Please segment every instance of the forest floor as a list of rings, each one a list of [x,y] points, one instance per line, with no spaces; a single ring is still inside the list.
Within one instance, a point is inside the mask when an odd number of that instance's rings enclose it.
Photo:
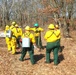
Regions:
[[[30,61],[29,54],[27,53],[24,61],[23,62],[19,61],[19,58],[21,54],[20,53],[18,54],[12,55],[9,51],[8,53],[6,45],[5,40],[4,38],[0,38],[0,75],[76,75],[76,31],[72,31],[70,34],[72,38],[66,38],[62,37],[61,40],[61,47],[65,47],[64,48],[61,53],[60,51],[59,53],[59,57],[60,63],[56,66],[54,65],[53,58],[53,52],[51,52],[50,56],[52,60],[53,61],[49,64],[46,64],[45,61],[45,55],[46,49],[41,50],[41,52],[39,52],[39,51],[35,49],[34,51],[34,55],[36,62],[35,66],[34,64],[33,66]],[[46,43],[43,39],[42,43],[43,41],[43,46],[47,44]],[[18,49],[17,52],[18,52],[22,51]]]

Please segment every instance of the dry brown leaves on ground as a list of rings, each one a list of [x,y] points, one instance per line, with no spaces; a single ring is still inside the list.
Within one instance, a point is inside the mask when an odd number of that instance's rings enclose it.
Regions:
[[[76,37],[75,39],[76,35],[75,36],[76,32],[73,31],[71,34],[73,35],[72,39],[68,39],[62,38],[61,40],[61,44],[62,48],[64,45],[64,48],[62,52],[60,53],[59,54],[60,63],[56,66],[54,66],[53,57],[53,53],[50,54],[50,56],[52,60],[53,61],[49,64],[44,63],[45,61],[45,49],[40,52],[39,51],[35,49],[34,53],[35,57],[36,63],[35,65],[31,65],[29,57],[29,56],[28,52],[27,54],[24,61],[23,62],[19,61],[20,54],[13,55],[9,52],[8,52],[6,47],[5,40],[1,38],[0,39],[0,75],[76,75],[76,45],[75,47],[76,43]],[[45,41],[43,41],[43,45],[45,45]],[[18,52],[21,50],[17,50]]]

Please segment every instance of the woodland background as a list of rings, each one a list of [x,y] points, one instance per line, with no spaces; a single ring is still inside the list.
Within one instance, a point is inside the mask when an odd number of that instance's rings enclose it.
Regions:
[[[17,54],[13,55],[9,52],[7,50],[6,43],[4,38],[0,38],[0,75],[76,75],[76,0],[0,0],[0,32],[3,32],[5,28],[6,25],[11,25],[12,20],[13,21],[17,22],[23,29],[26,25],[30,25],[28,26],[33,27],[34,23],[38,22],[40,27],[43,27],[45,31],[41,33],[42,38],[42,42],[43,46],[46,46],[46,42],[43,38],[44,35],[47,30],[48,25],[51,23],[55,24],[59,24],[59,25],[61,32],[61,44],[62,52],[59,52],[59,57],[60,63],[56,66],[54,65],[53,58],[53,51],[50,55],[52,62],[49,64],[43,63],[45,62],[45,58],[46,48],[45,48],[39,52],[36,48],[34,51],[34,55],[36,62],[35,66],[34,64],[33,66],[30,61],[29,55],[28,52],[25,58],[25,61],[22,62],[20,61],[19,60],[21,49],[17,49]]]
[[[63,31],[64,37],[68,37],[69,35],[69,33],[70,27],[74,29],[76,29],[76,24],[75,26],[76,22],[76,0],[0,0],[0,27],[3,27],[4,29],[5,25],[11,25],[11,21],[15,21],[20,25],[22,26],[20,27],[25,27],[23,26],[28,25],[33,26],[34,23],[38,22],[40,26],[45,27],[45,26],[47,27],[49,23],[59,24],[60,28],[64,30]]]

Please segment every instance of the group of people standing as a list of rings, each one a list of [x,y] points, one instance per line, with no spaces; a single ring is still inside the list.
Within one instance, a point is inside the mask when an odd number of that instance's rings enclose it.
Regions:
[[[6,26],[5,30],[5,34],[7,34],[8,31],[10,31],[11,35],[11,37],[9,37],[6,35],[6,37],[5,37],[8,50],[8,51],[12,51],[12,54],[15,54],[16,53],[16,49],[17,47],[20,48],[20,46],[22,50],[21,51],[21,55],[19,59],[20,61],[24,61],[24,58],[28,50],[30,57],[31,63],[34,64],[36,63],[34,57],[34,47],[36,47],[40,50],[39,51],[42,49],[43,49],[42,43],[41,39],[41,32],[45,31],[44,30],[43,28],[39,27],[39,24],[37,23],[35,23],[33,28],[32,28],[28,26],[25,27],[24,32],[22,30],[18,25],[16,22],[12,22],[12,25],[11,26],[7,25]],[[60,30],[58,25],[50,24],[48,27],[48,31],[46,32],[45,33],[44,37],[43,36],[42,38],[44,38],[46,42],[47,42],[46,45],[46,63],[50,63],[51,62],[50,59],[50,55],[51,51],[53,51],[54,57],[54,64],[57,65],[58,65],[58,53],[60,46],[60,37],[61,39],[60,34]],[[28,44],[29,42],[29,46],[25,46]],[[33,30],[34,33],[32,33]],[[26,41],[27,38],[28,41]]]
[[[12,54],[15,54],[16,52],[16,47],[20,47],[19,39],[21,38],[22,34],[22,29],[18,26],[19,25],[15,23],[17,22],[12,22],[11,26],[7,25],[6,25],[5,29],[5,33],[6,37],[5,38],[7,46],[8,51],[12,51]]]

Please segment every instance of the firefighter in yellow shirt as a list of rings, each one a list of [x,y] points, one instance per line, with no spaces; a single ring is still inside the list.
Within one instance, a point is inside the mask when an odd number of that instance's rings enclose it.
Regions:
[[[56,24],[55,26],[55,30],[59,32],[60,32],[59,25]],[[60,43],[61,35],[58,36],[59,43]],[[62,52],[61,46],[60,45],[59,52]]]
[[[16,41],[18,46],[16,47],[20,48],[20,42],[19,41],[22,35],[22,30],[23,29],[19,28],[18,24],[16,24],[14,29],[13,30],[13,34],[16,38]]]
[[[11,41],[11,42],[12,54],[15,54],[16,52],[16,39],[13,35]]]
[[[40,51],[42,47],[43,49],[42,44],[41,37],[41,33],[43,30],[43,28],[39,27],[39,24],[37,23],[35,23],[34,26],[35,27],[30,29],[34,31],[35,41],[36,39],[36,45],[39,49]]]
[[[10,29],[12,33],[12,37],[13,35],[15,38],[14,31],[16,23],[14,20],[11,24]]]
[[[48,27],[49,29],[46,33],[44,37],[44,38],[47,42],[46,49],[46,63],[50,63],[50,54],[53,49],[54,59],[54,65],[58,65],[58,52],[60,45],[58,38],[60,34],[60,32],[55,30],[55,26],[52,24],[51,23]]]
[[[59,32],[60,32],[59,25],[55,25],[55,30]],[[61,39],[61,35],[59,35],[58,37],[59,41]]]
[[[34,55],[34,48],[35,40],[34,36],[30,31],[30,27],[28,26],[25,27],[25,32],[22,36],[22,40],[25,38],[26,39],[27,38],[31,41],[29,43],[30,45],[26,47],[25,48],[26,45],[28,42],[28,40],[26,43],[26,41],[22,41],[22,46],[22,50],[20,59],[18,60],[23,61],[27,51],[29,52],[30,58],[32,64],[35,64]],[[25,45],[24,47],[23,45],[24,45]],[[24,44],[23,43],[24,42]]]
[[[6,35],[10,29],[9,25],[6,25],[5,29],[5,33],[6,37],[5,38],[7,46],[8,51],[11,51],[11,38]]]
[[[11,40],[11,44],[12,54],[15,54],[16,52],[16,38],[14,33],[16,33],[14,31],[16,23],[17,22],[12,22],[12,26],[11,24],[10,29],[12,33]]]
[[[11,24],[10,29],[11,31],[15,26],[16,22],[13,21]]]

